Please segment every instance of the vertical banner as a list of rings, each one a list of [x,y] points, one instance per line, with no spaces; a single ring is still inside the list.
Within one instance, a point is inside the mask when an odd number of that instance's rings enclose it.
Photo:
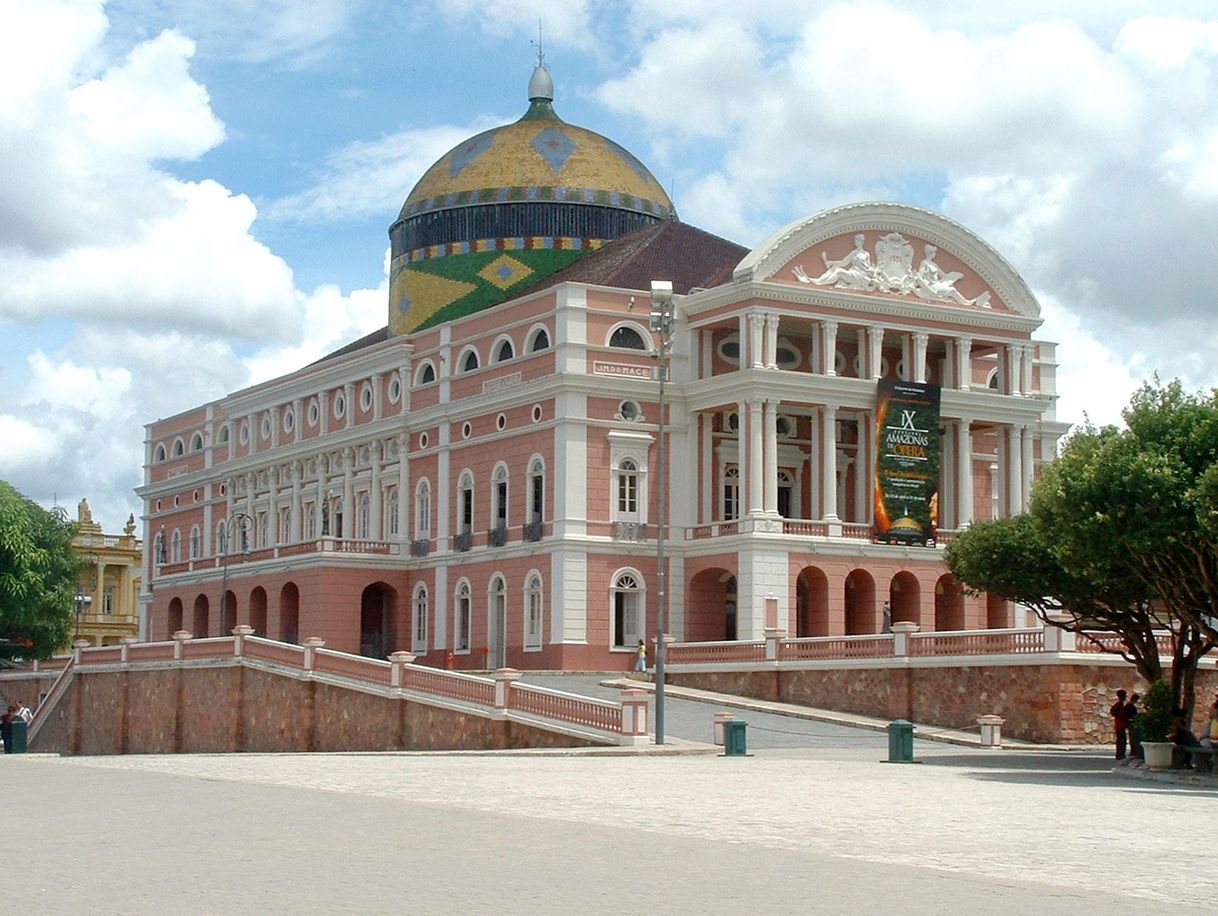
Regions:
[[[940,438],[940,387],[935,385],[880,379],[877,391],[873,543],[935,546],[938,523],[938,493]]]

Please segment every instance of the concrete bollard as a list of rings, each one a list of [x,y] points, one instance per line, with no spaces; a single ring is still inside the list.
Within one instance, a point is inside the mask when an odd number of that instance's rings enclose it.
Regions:
[[[649,743],[648,721],[647,723],[648,701],[646,691],[638,688],[626,688],[621,691],[622,715],[622,723],[620,743],[624,746],[640,746]]]
[[[390,687],[400,687],[404,686],[405,680],[405,666],[413,663],[416,659],[415,655],[407,651],[399,650],[390,654],[389,659],[392,665],[391,670]]]
[[[732,711],[722,711],[714,714],[713,725],[713,744],[720,747],[725,746],[725,723],[735,717]]]
[[[496,709],[506,709],[509,705],[509,697],[512,684],[521,678],[522,674],[519,670],[508,668],[500,668],[493,671],[494,685],[494,705]]]
[[[992,714],[977,717],[977,722],[980,728],[980,746],[985,747],[1002,748],[1001,728],[1006,719]]]

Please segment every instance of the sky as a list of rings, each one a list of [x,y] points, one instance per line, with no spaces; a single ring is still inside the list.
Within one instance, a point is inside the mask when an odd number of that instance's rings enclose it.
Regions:
[[[1218,6],[1206,2],[1046,2],[735,0],[447,0],[114,0],[0,0],[0,476],[43,505],[69,507],[85,496],[108,532],[139,516],[145,424],[301,366],[387,323],[387,229],[422,171],[460,140],[523,114],[540,24],[560,117],[613,138],[643,160],[671,192],[682,220],[751,247],[776,228],[827,207],[864,200],[897,200],[944,212],[990,242],[1025,278],[1043,306],[1039,339],[1059,341],[1059,419],[1115,423],[1132,390],[1155,374],[1197,388],[1218,385]]]

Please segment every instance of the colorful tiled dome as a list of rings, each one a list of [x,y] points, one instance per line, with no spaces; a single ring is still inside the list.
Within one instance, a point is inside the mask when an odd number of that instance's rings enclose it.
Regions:
[[[624,148],[597,133],[562,122],[552,107],[553,88],[548,72],[540,65],[530,81],[530,108],[519,121],[475,135],[441,157],[415,185],[390,231],[391,247],[389,322],[393,334],[408,333],[490,307],[616,237],[676,215],[670,200],[649,170]]]

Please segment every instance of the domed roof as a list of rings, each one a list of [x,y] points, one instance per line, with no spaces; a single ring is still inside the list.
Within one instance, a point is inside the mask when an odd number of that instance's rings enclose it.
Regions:
[[[620,236],[676,216],[670,199],[648,169],[628,151],[600,134],[562,122],[552,107],[553,81],[540,63],[529,82],[530,108],[518,121],[478,134],[446,153],[418,180],[389,231],[391,241],[389,323],[392,334],[409,333],[494,306]]]
[[[606,205],[667,218],[673,215],[673,204],[657,180],[642,162],[617,143],[593,131],[562,122],[552,107],[553,85],[547,70],[539,65],[530,81],[530,109],[518,121],[482,132],[451,149],[426,172],[411,191],[399,215],[399,221],[418,214],[460,206],[507,201],[552,201]]]

